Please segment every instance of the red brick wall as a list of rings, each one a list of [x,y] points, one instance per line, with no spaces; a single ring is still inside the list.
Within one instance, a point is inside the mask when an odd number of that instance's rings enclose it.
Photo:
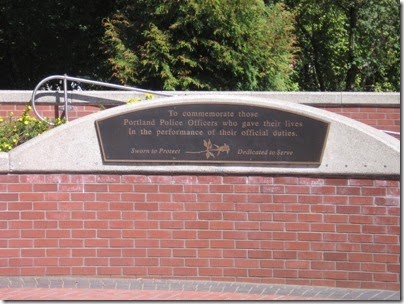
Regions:
[[[359,107],[318,107],[356,120],[381,130],[384,130],[396,132],[400,132],[400,121],[401,115],[399,107],[395,108],[379,107]],[[398,138],[400,136],[394,136]]]
[[[4,276],[78,275],[237,281],[315,285],[400,290],[400,180],[274,176],[195,176],[139,175],[9,174],[0,176],[0,273]]]
[[[400,132],[400,107],[377,107],[355,106],[334,107],[326,106],[315,106],[356,120],[357,120],[374,127],[378,129],[396,132]],[[71,120],[100,111],[100,108],[96,106],[87,105],[85,106],[74,106],[73,110],[69,111],[69,119]],[[41,116],[51,118],[62,116],[64,115],[63,111],[59,111],[58,107],[42,105],[37,107],[38,111]],[[0,117],[8,117],[11,113],[15,116],[19,115],[24,108],[22,105],[12,105],[8,104],[6,105],[2,104],[0,107]],[[35,115],[32,111],[31,115]],[[394,137],[399,138],[399,135]]]

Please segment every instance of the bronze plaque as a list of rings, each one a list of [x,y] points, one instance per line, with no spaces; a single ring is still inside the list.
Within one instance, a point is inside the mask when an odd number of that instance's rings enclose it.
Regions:
[[[223,104],[214,103],[181,104],[136,110],[102,119],[95,122],[104,163],[165,163],[232,164],[287,165],[291,166],[308,165],[320,165],[328,131],[328,123],[295,113],[263,107],[237,104]]]

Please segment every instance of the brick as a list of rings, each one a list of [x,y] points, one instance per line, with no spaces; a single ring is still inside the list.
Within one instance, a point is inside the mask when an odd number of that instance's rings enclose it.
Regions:
[[[123,248],[122,251],[122,257],[147,257],[147,249],[143,248],[140,249],[136,248]]]
[[[323,218],[322,214],[305,213],[303,214],[298,214],[298,221],[301,222],[322,222],[322,218]]]
[[[265,212],[280,212],[284,211],[284,205],[282,204],[267,203],[263,203],[261,204],[260,205],[260,211]]]
[[[248,216],[247,213],[243,212],[223,212],[223,220],[227,221],[231,220],[236,221],[241,221],[239,222],[246,221]]]
[[[144,192],[145,193],[157,193],[158,191],[158,185],[150,184],[135,184],[134,187],[134,191],[140,193]]]
[[[277,213],[273,214],[273,219],[274,221],[289,222],[297,222],[297,214],[295,213]]]
[[[291,259],[297,259],[297,251],[289,251],[285,250],[283,251],[274,251],[273,254],[273,258],[276,259],[280,259],[284,260]]]
[[[193,276],[197,276],[198,270],[197,268],[186,267],[184,268],[181,267],[177,267],[173,269],[173,272],[174,276],[186,277]]]
[[[108,276],[115,275],[122,275],[122,268],[118,267],[98,267],[97,270],[97,274],[100,275],[104,275]]]
[[[251,277],[272,277],[274,276],[273,272],[275,272],[271,269],[266,269],[267,268],[263,269],[248,269],[248,276]]]
[[[326,204],[332,204],[345,205],[348,203],[349,199],[349,197],[347,196],[343,196],[325,195],[327,196],[323,196],[323,203]]]
[[[8,247],[11,248],[33,248],[34,246],[34,241],[30,239],[12,239],[8,240]]]
[[[33,210],[33,203],[31,202],[21,202],[17,203],[8,203],[7,206],[8,206],[7,208],[9,211],[14,210]]]
[[[246,240],[247,238],[247,232],[243,231],[228,231],[224,230],[223,233],[223,239],[227,239],[242,240]]]
[[[83,210],[84,206],[84,203],[82,202],[59,202],[58,205],[58,209],[61,210]]]
[[[361,188],[357,187],[337,187],[336,190],[336,194],[339,195],[360,195],[361,193]]]
[[[233,185],[210,185],[209,188],[209,192],[212,193],[233,193]]]
[[[238,230],[259,230],[260,224],[259,222],[236,222],[235,225],[235,229]]]
[[[151,247],[155,248],[159,247],[159,240],[157,239],[139,239],[134,241],[135,245],[134,247],[137,248],[151,248]]]
[[[310,188],[309,186],[293,185],[287,185],[289,186],[285,186],[285,193],[292,194],[290,193],[299,194],[310,194]]]
[[[298,222],[300,223],[285,223],[285,230],[288,231],[309,231],[310,229],[310,224],[306,223],[302,223]]]
[[[249,251],[248,254],[248,258],[251,259],[265,259],[265,261],[269,261],[268,260],[273,258],[273,251],[271,250],[257,250],[253,251]],[[261,267],[263,264],[262,263],[261,261]],[[282,262],[282,266],[283,268],[283,264]]]
[[[314,186],[312,187],[311,188],[311,194],[332,195],[335,195],[336,193],[336,187],[332,186]]]
[[[111,192],[132,192],[134,188],[132,184],[109,184],[108,186],[108,190]]]
[[[261,186],[261,192],[264,193],[272,193],[281,194],[285,193],[285,186],[281,185],[265,185]]]
[[[173,176],[172,178],[172,182],[175,184],[197,184],[198,180],[197,176],[183,176],[179,175],[177,176]]]
[[[223,194],[223,202],[229,202],[242,203],[246,203],[247,201],[247,195],[241,194]]]
[[[125,175],[121,177],[121,182],[124,183],[131,183],[135,184],[140,183],[145,183],[148,181],[148,177],[144,175]]]
[[[273,239],[276,240],[297,240],[297,233],[295,232],[273,232]]]
[[[285,250],[304,250],[308,251],[310,248],[310,242],[303,241],[295,241],[297,242],[290,241],[285,243]]]
[[[108,202],[113,201],[119,201],[120,199],[120,194],[118,193],[102,193],[98,192],[97,194],[96,192],[96,200],[100,201],[104,201]]]
[[[262,194],[249,194],[247,198],[247,202],[250,203],[272,203],[273,201],[273,197],[272,195]]]
[[[311,245],[311,250],[314,251],[335,251],[336,249],[336,244],[332,243],[324,242],[312,242]]]
[[[121,181],[121,177],[118,175],[97,175],[96,178],[96,182],[99,183],[120,183]]]
[[[55,184],[69,183],[70,181],[70,177],[69,175],[61,174],[52,174],[48,175],[44,175],[43,178],[43,182],[46,183],[57,183]]]
[[[177,202],[196,202],[197,200],[197,195],[192,193],[173,193],[172,196],[172,201]]]
[[[249,212],[247,216],[248,216],[248,221],[272,221],[272,214],[270,214],[259,212]]]
[[[163,220],[171,220],[172,218],[172,212],[168,211],[160,211],[158,212],[150,212],[148,215],[148,220],[154,220],[158,221]]]
[[[273,197],[274,204],[275,203],[297,203],[298,201],[298,196],[294,195],[281,195],[275,194]]]
[[[63,192],[83,192],[83,184],[61,184],[57,187],[58,189],[56,190]]]
[[[400,222],[400,218],[395,216],[376,216],[374,220],[375,224],[382,225],[388,225],[386,226],[393,225],[398,226]]]
[[[320,178],[303,177],[299,177],[299,179],[298,184],[302,185],[315,186],[313,185],[321,186],[325,184],[325,180]]]
[[[148,233],[148,238],[155,239],[153,238],[162,239],[171,239],[172,232],[169,230],[149,230]]]
[[[209,191],[209,186],[207,185],[184,185],[183,188],[184,186],[183,192],[186,193],[208,193]]]
[[[184,226],[184,221],[160,221],[160,228],[163,229],[184,229],[185,225]]]
[[[180,193],[184,192],[184,186],[182,185],[159,185],[158,188],[160,193]]]
[[[264,176],[249,176],[248,179],[248,183],[251,184],[271,184],[273,183],[273,179],[272,177]]]
[[[19,193],[19,200],[22,201],[43,201],[45,196],[44,193],[37,193],[31,192],[33,193]],[[13,199],[12,194],[10,195],[5,194],[4,197],[3,198],[3,193],[2,195],[3,199],[5,197],[8,197],[7,201],[8,200],[12,201]],[[16,196],[18,196],[17,193]]]
[[[266,258],[260,262],[260,267],[265,268],[285,268],[285,261],[282,259],[273,260],[270,258]]]
[[[303,269],[305,270],[299,270],[298,274],[300,278],[321,279],[323,279],[323,275],[324,271],[320,270],[309,270]]]
[[[130,276],[144,276],[148,275],[148,267],[143,267],[145,266],[139,267],[141,266],[131,267],[128,266],[123,268],[123,275]]]
[[[334,205],[311,205],[310,207],[310,211],[314,213],[321,213],[319,214],[328,213],[335,213],[336,211],[336,206]]]
[[[399,206],[400,204],[400,198],[390,197],[375,197],[374,200],[375,204],[381,206]]]
[[[46,238],[48,239],[35,239],[34,242],[34,247],[37,248],[43,248],[41,247],[48,248],[53,248],[58,246],[58,239],[54,238],[55,239],[50,239]]]
[[[20,219],[20,213],[18,212],[12,212],[9,211],[5,212],[0,212],[0,220],[15,220]]]
[[[362,195],[371,196],[385,196],[386,194],[386,190],[385,188],[375,187],[362,187],[361,191],[362,193]]]
[[[392,244],[399,244],[399,236],[397,235],[375,235],[374,237],[374,241],[375,243]]]
[[[337,261],[346,261],[348,260],[348,256],[347,253],[339,252],[324,252],[323,254],[324,260]]]
[[[45,212],[41,211],[23,211],[21,212],[20,213],[20,217],[22,220],[27,219],[38,220],[45,219]]]
[[[115,257],[109,259],[109,264],[111,267],[118,266],[133,266],[135,263],[135,259],[131,257]],[[141,265],[140,263],[139,265]]]
[[[121,201],[139,202],[145,202],[146,200],[146,195],[141,193],[122,193],[121,196]]]
[[[234,230],[235,223],[230,221],[210,221],[209,224],[209,229],[214,230]]]
[[[172,248],[172,256],[175,257],[196,257],[197,255],[197,251],[194,249],[178,249],[174,248],[173,250]]]
[[[197,202],[220,202],[222,199],[222,194],[218,194],[204,193],[198,193],[197,196]]]
[[[301,276],[300,273],[301,271],[288,269],[274,269],[273,271],[273,275],[274,277],[285,278],[297,278],[299,273],[299,276],[303,277],[305,276]],[[312,275],[311,277],[313,277]]]
[[[201,184],[222,184],[223,180],[223,177],[221,176],[211,176],[208,175],[204,176],[198,176],[197,179],[198,183]]]
[[[73,183],[84,183],[82,184],[96,183],[96,176],[94,175],[71,175],[70,178],[70,182]]]
[[[84,192],[88,193],[91,192],[107,192],[108,190],[108,185],[106,184],[85,184],[84,187]]]
[[[236,240],[236,249],[257,249],[261,248],[260,240]]]
[[[207,259],[201,259],[197,258],[193,259],[191,258],[187,258],[185,261],[185,266],[188,267],[209,267],[209,260]],[[198,274],[201,275],[201,273]],[[199,270],[201,270],[200,268]]]
[[[32,184],[9,184],[3,186],[7,186],[7,192],[11,193],[14,192],[32,192]],[[38,191],[36,190],[35,190],[33,191]],[[3,196],[3,193],[2,194]]]
[[[399,187],[400,185],[399,181],[395,180],[375,180],[374,182],[374,186],[381,187]]]
[[[167,193],[147,193],[146,196],[146,201],[149,202],[170,202],[171,200],[171,195]]]

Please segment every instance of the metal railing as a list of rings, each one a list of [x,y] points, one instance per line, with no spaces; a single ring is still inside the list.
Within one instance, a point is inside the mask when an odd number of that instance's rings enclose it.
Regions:
[[[67,75],[54,75],[45,78],[39,82],[33,91],[31,101],[33,110],[35,114],[40,120],[45,121],[50,125],[54,125],[54,123],[48,121],[43,117],[39,113],[36,107],[36,99],[37,91],[44,85],[48,82],[52,80],[63,80],[63,92],[64,100],[65,118],[67,122],[69,118],[68,110],[69,112],[68,99],[68,81],[73,82],[80,83],[84,83],[93,85],[106,87],[121,90],[134,91],[142,93],[148,93],[163,96],[170,97],[175,95],[157,92],[150,90],[146,90],[138,88],[114,84],[87,79],[69,76]]]

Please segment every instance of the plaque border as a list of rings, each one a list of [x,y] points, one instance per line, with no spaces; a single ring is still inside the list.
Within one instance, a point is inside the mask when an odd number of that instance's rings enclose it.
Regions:
[[[185,165],[192,165],[199,164],[202,166],[217,165],[221,165],[225,166],[230,165],[257,165],[255,166],[263,165],[277,167],[294,167],[298,168],[311,167],[317,167],[321,165],[328,138],[330,127],[330,123],[322,119],[314,118],[308,115],[302,114],[297,111],[284,110],[268,106],[258,105],[242,102],[203,101],[199,102],[180,102],[168,103],[163,105],[144,107],[137,109],[132,109],[118,114],[114,114],[94,121],[95,124],[97,136],[102,156],[102,160],[104,164],[112,165],[135,164],[139,165],[144,164],[151,165],[149,164],[157,165],[162,164],[167,165],[169,164],[176,165],[180,164]],[[107,159],[99,125],[99,122],[133,112],[138,112],[155,108],[169,107],[171,106],[194,105],[192,104],[213,105],[232,105],[251,106],[256,108],[269,109],[293,114],[297,115],[321,122],[326,124],[326,130],[319,161],[317,162],[279,161],[237,161],[215,160],[147,160],[125,159],[127,160],[119,159]]]

